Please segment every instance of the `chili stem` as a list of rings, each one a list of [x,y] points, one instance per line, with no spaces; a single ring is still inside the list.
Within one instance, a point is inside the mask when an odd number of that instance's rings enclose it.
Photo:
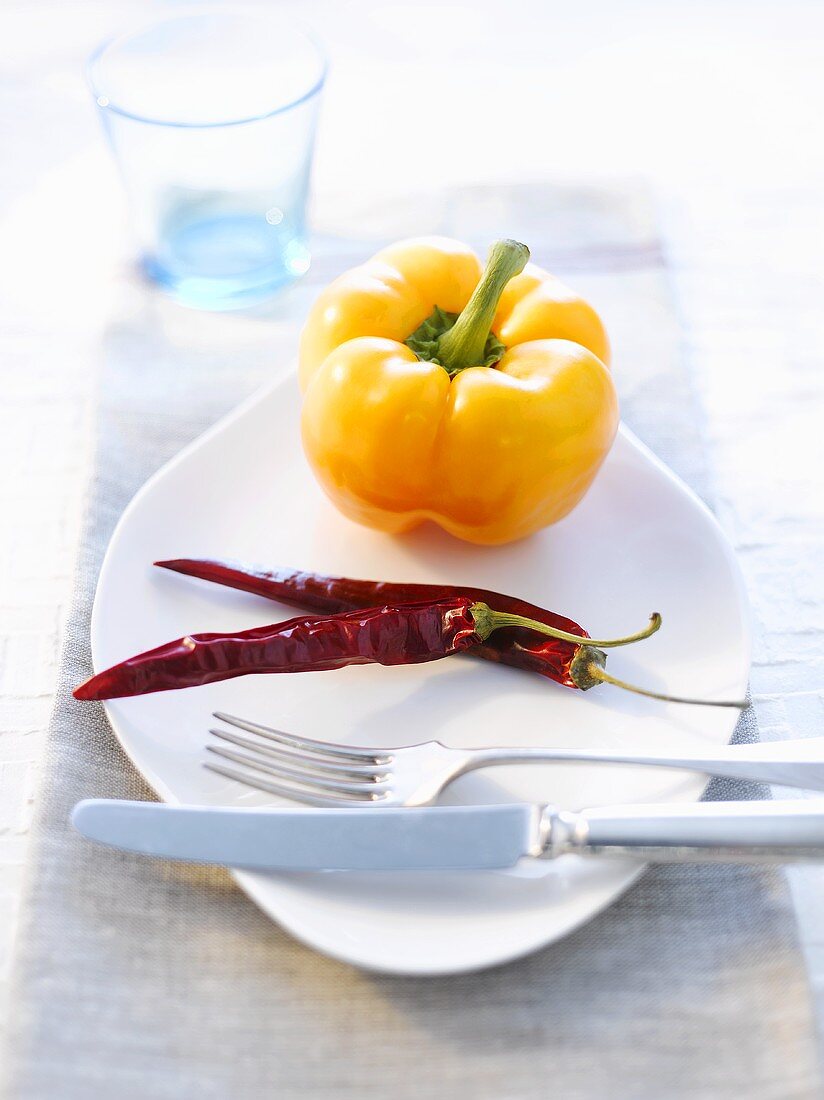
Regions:
[[[500,298],[507,283],[524,269],[529,259],[529,250],[526,245],[512,240],[500,240],[491,246],[484,272],[471,297],[452,328],[441,336],[438,345],[438,361],[452,374],[482,362],[485,347]]]
[[[587,672],[592,678],[618,687],[633,693],[658,700],[682,704],[688,704],[706,706],[715,706],[745,709],[748,705],[747,701],[717,700],[707,700],[675,696],[644,689],[614,677],[593,661],[587,665]]]
[[[478,633],[484,641],[497,629],[508,627],[518,627],[531,630],[564,641],[605,648],[624,646],[648,638],[660,628],[662,620],[660,614],[656,612],[651,615],[648,626],[639,632],[619,639],[593,639],[573,634],[550,626],[544,623],[518,615],[496,611],[484,603],[476,603],[470,608]]]

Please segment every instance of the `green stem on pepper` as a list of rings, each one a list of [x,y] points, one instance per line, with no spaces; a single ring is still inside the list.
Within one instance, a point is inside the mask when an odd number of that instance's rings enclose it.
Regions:
[[[475,602],[470,609],[476,632],[485,641],[495,630],[507,627],[516,627],[532,630],[564,641],[579,642],[579,648],[570,665],[570,674],[575,685],[582,690],[587,690],[601,683],[607,683],[633,693],[661,701],[706,706],[718,706],[745,709],[748,705],[747,701],[708,700],[676,696],[645,689],[616,678],[605,671],[606,656],[599,647],[613,647],[625,645],[645,639],[658,630],[661,624],[661,614],[652,613],[648,627],[636,634],[617,639],[601,640],[576,636],[523,616],[495,611],[485,603]]]
[[[500,298],[507,283],[524,269],[530,254],[527,246],[513,240],[506,239],[495,242],[490,249],[485,270],[469,301],[453,326],[439,340],[438,359],[450,374],[481,363],[488,338]]]
[[[505,348],[490,330],[503,290],[509,281],[523,270],[529,259],[529,250],[526,245],[512,240],[501,240],[491,245],[485,270],[469,301],[460,315],[447,313],[438,307],[405,342],[421,360],[440,363],[451,376],[468,367],[495,364],[503,355]]]
[[[528,629],[563,641],[607,648],[627,645],[648,638],[661,627],[661,615],[656,612],[651,615],[649,623],[642,631],[618,639],[595,639],[570,633],[548,625],[542,622],[519,615],[494,610],[484,603],[476,601],[471,609],[477,632],[482,639],[486,640],[494,630],[509,627]]]
[[[705,706],[716,706],[740,709],[746,709],[748,705],[747,700],[708,700],[677,696],[648,690],[619,679],[606,672],[602,666],[592,659],[587,666],[587,672],[590,677],[597,682],[610,684],[630,692],[653,699],[667,702]]]

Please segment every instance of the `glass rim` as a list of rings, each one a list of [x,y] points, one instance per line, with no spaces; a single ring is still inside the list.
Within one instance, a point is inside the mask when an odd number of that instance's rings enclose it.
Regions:
[[[206,4],[193,6],[161,18],[155,18],[114,34],[100,42],[88,57],[84,67],[87,84],[100,110],[109,110],[130,120],[150,125],[181,129],[214,129],[243,125],[268,119],[291,110],[310,100],[323,89],[329,66],[327,54],[314,34],[301,23],[287,18],[286,24],[305,38],[316,52],[320,67],[319,77],[306,91],[285,103],[266,111],[237,118],[210,122],[188,122],[153,117],[136,113],[118,105],[107,96],[95,79],[95,70],[103,55],[113,47],[134,37],[152,28],[193,16],[223,13],[235,16],[242,13],[258,16],[265,14],[265,10],[242,5],[232,6],[224,4]]]

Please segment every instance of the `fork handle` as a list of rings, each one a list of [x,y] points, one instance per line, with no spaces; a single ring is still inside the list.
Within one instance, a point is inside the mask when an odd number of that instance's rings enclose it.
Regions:
[[[705,774],[824,791],[824,737],[763,743],[726,746],[711,753],[691,752],[674,754],[605,752],[594,750],[526,748],[478,749],[472,754],[464,771],[491,766],[517,764],[554,763],[598,763],[661,767],[701,772]]]
[[[790,860],[821,859],[824,855],[824,800],[721,802],[678,805],[631,805],[591,809],[577,814],[560,812],[548,806],[543,812],[544,854],[548,858],[567,853],[624,855],[656,862],[777,862]]]

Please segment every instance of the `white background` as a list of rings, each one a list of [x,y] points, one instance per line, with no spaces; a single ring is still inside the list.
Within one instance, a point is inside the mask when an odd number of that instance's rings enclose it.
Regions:
[[[822,733],[824,673],[824,479],[821,442],[824,435],[824,6],[819,3],[650,3],[601,0],[488,3],[308,3],[279,5],[314,26],[329,48],[333,67],[324,102],[315,177],[317,219],[334,208],[335,194],[382,195],[444,184],[542,178],[599,179],[640,175],[653,182],[659,199],[662,229],[688,338],[684,346],[706,407],[720,517],[738,551],[755,609],[756,645],[752,682],[764,737]],[[4,2],[0,18],[0,971],[8,967],[40,754],[51,701],[90,454],[90,404],[99,336],[109,308],[106,273],[128,245],[117,184],[107,160],[81,72],[82,60],[96,42],[138,13],[176,5]],[[814,919],[824,897],[814,873],[793,875],[814,983],[824,995],[824,935]]]

